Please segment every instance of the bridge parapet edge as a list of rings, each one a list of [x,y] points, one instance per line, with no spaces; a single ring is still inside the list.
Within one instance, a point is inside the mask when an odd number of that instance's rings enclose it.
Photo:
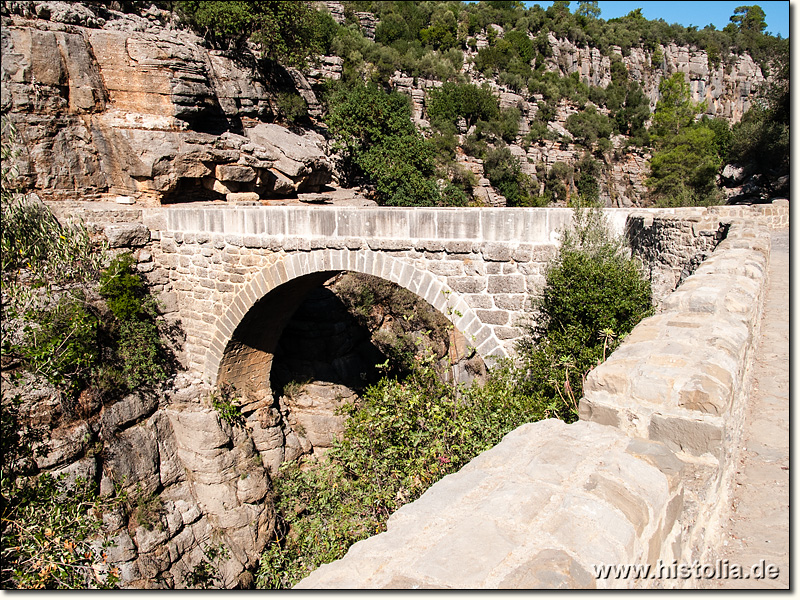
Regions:
[[[708,536],[724,513],[741,439],[750,370],[760,327],[770,250],[769,222],[734,218],[727,236],[708,259],[663,302],[659,313],[641,322],[607,361],[591,372],[587,378],[580,406],[580,419],[616,427],[632,437],[663,443],[679,457],[691,474],[684,483],[685,509],[682,515],[683,537],[680,561],[704,560],[700,550],[714,544]]]

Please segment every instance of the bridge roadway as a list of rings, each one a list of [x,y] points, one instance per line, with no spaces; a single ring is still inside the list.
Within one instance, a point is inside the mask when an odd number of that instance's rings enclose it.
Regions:
[[[773,231],[769,268],[769,278],[746,416],[742,444],[742,452],[734,480],[729,521],[724,523],[720,541],[716,545],[717,556],[731,564],[742,565],[747,569],[763,560],[778,567],[778,577],[746,580],[716,579],[702,582],[705,589],[789,589],[789,462],[789,305],[789,230]]]

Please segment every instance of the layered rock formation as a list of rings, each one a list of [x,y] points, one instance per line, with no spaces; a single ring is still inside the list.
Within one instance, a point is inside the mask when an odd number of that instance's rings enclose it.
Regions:
[[[318,191],[333,178],[333,168],[324,151],[324,139],[310,131],[299,135],[277,125],[263,123],[275,116],[275,92],[280,89],[299,90],[314,113],[316,98],[300,72],[267,73],[258,68],[254,54],[235,58],[207,48],[202,39],[175,26],[170,13],[153,9],[144,18],[99,7],[96,14],[82,5],[59,2],[8,2],[2,28],[2,109],[16,128],[21,155],[17,159],[22,182],[45,197],[85,199],[109,194],[132,197],[142,202],[177,202],[195,199],[255,200]]]
[[[760,68],[749,55],[738,56],[730,63],[712,66],[706,51],[671,43],[653,52],[633,47],[625,57],[617,46],[611,49],[625,65],[632,80],[639,82],[654,112],[659,96],[660,81],[676,72],[686,73],[694,102],[706,104],[706,116],[726,119],[732,124],[738,122],[754,101],[757,88],[766,82]],[[483,76],[470,61],[488,42],[485,35],[478,35],[475,49],[465,51],[465,62],[462,71],[475,85],[487,84],[497,92],[501,108],[518,107],[521,113],[517,143],[509,145],[512,153],[519,158],[523,171],[536,178],[535,165],[542,163],[547,169],[556,162],[575,164],[584,156],[585,149],[570,143],[564,144],[560,141],[546,141],[524,148],[522,141],[537,113],[541,95],[523,96]],[[644,183],[649,171],[647,163],[650,157],[645,151],[623,152],[611,158],[600,181],[600,195],[606,206],[627,207],[637,205],[646,188]],[[611,82],[612,55],[603,55],[597,48],[579,47],[568,40],[558,39],[551,33],[547,35],[553,54],[547,61],[547,69],[564,77],[577,72],[585,85],[605,87]],[[409,95],[412,101],[414,121],[423,129],[429,127],[425,102],[428,91],[439,83],[396,72],[391,82],[396,90]],[[579,109],[563,99],[557,106],[555,119],[548,124],[548,128],[559,137],[571,138],[565,127],[567,117]],[[493,206],[505,205],[505,199],[488,189],[488,179],[473,189],[476,197]],[[620,150],[626,145],[626,138],[617,135],[612,141],[615,149]],[[484,174],[481,167],[473,171],[480,177]],[[742,192],[737,189],[728,195],[732,196]],[[497,35],[502,36],[502,28],[497,28]]]
[[[220,586],[227,588],[252,586],[252,572],[265,545],[273,535],[275,523],[270,480],[246,428],[227,424],[209,404],[211,390],[180,375],[159,399],[155,394],[134,393],[107,405],[87,391],[80,395],[77,407],[69,408],[68,399],[39,379],[28,377],[13,385],[3,377],[4,397],[19,395],[21,422],[42,434],[45,440],[34,455],[32,470],[65,477],[64,485],[69,489],[77,478],[100,484],[100,493],[111,500],[103,515],[102,536],[97,537],[98,547],[104,538],[110,542],[104,563],[94,565],[96,577],[102,581],[110,570],[118,574],[122,588],[184,588],[189,586],[189,573],[207,559],[209,550],[223,544],[230,554],[213,566]],[[124,494],[125,502],[112,501]]]
[[[311,84],[341,77],[343,61],[339,56],[322,57],[306,76],[294,69],[265,71],[253,52],[234,56],[207,48],[205,41],[179,26],[173,14],[153,7],[140,17],[94,6],[91,10],[79,3],[38,1],[4,3],[2,42],[2,108],[19,132],[19,169],[24,185],[46,197],[91,199],[118,196],[142,203],[166,203],[202,199],[241,201],[294,197],[297,193],[316,192],[337,179],[324,137],[310,130],[298,135],[275,124],[278,92],[301,95],[313,119],[323,114]],[[752,104],[756,90],[765,80],[760,68],[747,54],[713,66],[704,50],[667,44],[652,53],[637,47],[620,56],[633,80],[640,83],[654,110],[661,79],[679,71],[687,74],[694,101],[706,101],[706,114],[736,122]],[[498,94],[502,106],[517,106],[521,109],[520,138],[510,147],[527,173],[536,178],[536,165],[576,164],[585,150],[573,144],[549,141],[524,148],[522,140],[537,112],[538,96],[520,95],[481,76],[470,61],[488,43],[486,35],[478,35],[476,48],[466,50],[463,72],[474,84],[488,83]],[[607,206],[631,206],[639,203],[648,169],[648,154],[619,152],[610,157],[600,184],[600,195]],[[605,86],[610,82],[612,57],[548,34],[552,52],[547,68],[564,76],[576,72],[587,85]],[[424,130],[428,125],[425,103],[428,90],[442,83],[397,73],[391,82],[396,89],[411,96],[414,120]],[[506,200],[492,189],[477,163],[470,166],[479,181],[473,192],[479,201],[492,206],[504,205]],[[567,116],[577,109],[562,101],[549,128],[561,137]],[[364,35],[373,39],[377,20],[370,13],[354,13]],[[338,2],[317,3],[340,23],[345,21],[344,7]],[[741,197],[762,193],[739,185],[727,195]],[[620,150],[627,140],[620,136],[611,141]]]

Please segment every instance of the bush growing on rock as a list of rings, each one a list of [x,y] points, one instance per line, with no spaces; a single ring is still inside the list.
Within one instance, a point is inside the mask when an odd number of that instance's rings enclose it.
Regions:
[[[581,398],[585,375],[606,358],[639,321],[653,312],[649,282],[643,276],[637,262],[626,253],[621,243],[611,235],[599,209],[580,208],[575,210],[574,229],[565,231],[558,256],[548,267],[545,285],[541,295],[534,303],[534,321],[526,327],[526,334],[519,344],[518,349],[526,368],[525,383],[533,390],[548,397],[554,415],[569,422],[577,419],[577,401]]]
[[[191,24],[218,46],[228,46],[239,47],[249,39],[261,47],[264,56],[290,66],[303,66],[311,56],[322,53],[329,48],[336,26],[329,14],[315,10],[311,2],[301,1],[290,2],[237,0],[231,1],[182,0],[177,3],[177,7]]]

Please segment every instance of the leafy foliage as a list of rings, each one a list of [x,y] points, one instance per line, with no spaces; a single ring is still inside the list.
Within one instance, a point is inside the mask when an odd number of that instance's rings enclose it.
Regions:
[[[522,172],[520,164],[517,158],[513,156],[507,147],[500,147],[487,152],[484,164],[486,175],[492,184],[506,199],[510,206],[535,206],[540,205],[541,201],[534,193],[531,177]]]
[[[518,350],[527,368],[526,380],[531,390],[537,390],[552,401],[552,409],[559,418],[569,421],[577,419],[577,400],[582,397],[583,381],[587,372],[604,360],[641,319],[652,313],[650,284],[642,275],[636,262],[626,255],[622,246],[609,232],[599,209],[580,208],[575,211],[574,230],[565,230],[558,256],[548,267],[545,286],[540,297],[534,302],[535,322],[527,327],[527,334],[519,344]]]
[[[222,383],[219,388],[210,395],[210,402],[211,406],[219,415],[222,420],[232,427],[245,427],[245,419],[238,400],[235,396],[235,389],[230,385]]]
[[[101,512],[116,501],[107,498],[99,499],[95,487],[79,480],[67,494],[62,490],[57,480],[46,474],[30,479],[9,481],[8,473],[4,471],[2,490],[2,587],[9,589],[65,589],[114,588],[120,579],[116,570],[107,568],[99,573],[95,569],[106,564],[106,550],[111,543],[103,536]]]
[[[269,58],[291,66],[303,66],[311,56],[321,53],[329,47],[336,26],[329,14],[315,10],[311,2],[302,1],[284,2],[273,0],[262,1],[244,0],[209,1],[205,0],[180,0],[176,5],[191,24],[218,46],[230,46],[239,47],[249,39],[260,46],[264,55]]]
[[[427,101],[427,109],[432,125],[440,128],[445,123],[454,124],[460,118],[464,118],[468,128],[475,124],[478,120],[489,121],[499,116],[499,102],[488,86],[480,87],[473,84],[460,85],[452,82],[446,82],[439,88],[430,91]]]
[[[120,372],[123,384],[129,389],[145,384],[154,384],[166,377],[170,357],[165,346],[161,340],[161,333],[156,321],[157,313],[154,301],[146,289],[140,276],[133,272],[134,257],[127,252],[114,259],[100,277],[100,295],[105,299],[110,310],[116,318],[116,322],[106,325],[112,337],[116,342],[116,355],[121,364]]]
[[[705,205],[718,203],[722,196],[716,185],[716,177],[722,165],[730,139],[729,127],[724,121],[703,119],[695,122],[696,115],[705,107],[691,102],[689,87],[682,73],[678,73],[662,81],[660,87],[661,96],[653,118],[653,130],[657,148],[650,162],[651,173],[646,182],[652,196],[660,206],[682,206]]]
[[[329,100],[330,110],[326,121],[341,153],[343,170],[351,180],[360,174],[374,185],[377,199],[383,204],[401,206],[432,206],[442,202],[434,176],[436,171],[433,146],[417,132],[412,122],[408,98],[396,92],[388,93],[375,84],[363,85],[341,86],[333,92]]]
[[[281,516],[279,541],[268,548],[262,557],[257,580],[258,587],[289,587],[319,565],[340,558],[352,543],[384,530],[387,517],[402,505],[414,500],[432,484],[447,474],[456,471],[474,456],[499,442],[503,435],[522,423],[541,418],[547,414],[538,398],[519,394],[513,383],[511,367],[499,368],[485,385],[460,390],[451,385],[442,383],[430,366],[424,365],[403,381],[386,378],[368,390],[362,404],[346,406],[345,412],[349,416],[343,436],[320,462],[307,464],[302,469],[290,463],[283,466],[280,475],[274,480],[276,509]]]

